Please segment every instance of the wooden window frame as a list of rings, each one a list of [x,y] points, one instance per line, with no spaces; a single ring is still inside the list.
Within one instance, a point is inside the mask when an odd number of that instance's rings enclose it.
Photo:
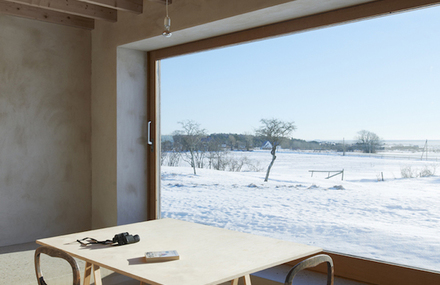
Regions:
[[[243,43],[306,31],[319,28],[381,16],[403,11],[440,4],[440,0],[380,0],[314,15],[304,17],[215,37],[148,52],[147,60],[148,70],[148,120],[153,122],[151,130],[153,141],[153,146],[147,156],[149,168],[147,172],[148,184],[148,219],[156,219],[160,217],[160,166],[158,162],[158,155],[160,151],[159,88],[159,68],[160,60],[172,57],[220,48]],[[345,278],[355,280],[369,284],[440,284],[440,272],[408,267],[364,258],[337,253],[328,252],[335,261],[335,275]]]

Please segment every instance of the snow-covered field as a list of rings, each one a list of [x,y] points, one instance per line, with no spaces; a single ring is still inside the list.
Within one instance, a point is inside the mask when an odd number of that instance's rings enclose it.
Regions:
[[[440,162],[355,156],[342,156],[338,154],[279,152],[269,178],[269,182],[263,182],[266,168],[271,158],[269,151],[255,151],[251,152],[235,152],[230,155],[246,156],[255,162],[259,162],[263,170],[259,172],[244,171],[240,172],[219,171],[207,169],[197,169],[197,175],[193,175],[193,169],[183,163],[178,167],[162,166],[161,206],[162,216],[200,223],[219,227],[319,246],[329,250],[433,270],[440,271]],[[410,178],[402,178],[401,170],[405,168],[417,173],[427,169],[435,172],[435,176]],[[309,170],[344,170],[344,181],[340,175],[325,180],[327,173],[314,173],[312,178]]]

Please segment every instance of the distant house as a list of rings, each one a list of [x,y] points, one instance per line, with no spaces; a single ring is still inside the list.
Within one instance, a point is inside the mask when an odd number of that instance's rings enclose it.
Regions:
[[[261,149],[266,150],[271,150],[272,148],[272,144],[268,141],[267,141],[262,145]]]

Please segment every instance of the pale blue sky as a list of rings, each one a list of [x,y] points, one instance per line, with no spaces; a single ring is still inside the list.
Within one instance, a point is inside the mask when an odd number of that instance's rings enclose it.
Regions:
[[[440,139],[440,7],[419,10],[312,31],[205,52],[163,60],[161,64],[161,105],[161,126],[163,136],[180,128],[179,121],[192,120],[197,122],[210,133],[254,133],[262,118],[274,118],[295,122],[297,129],[291,136],[301,139],[310,140],[316,139],[331,140],[353,139],[360,130],[364,129],[374,132],[385,140],[404,139]]]

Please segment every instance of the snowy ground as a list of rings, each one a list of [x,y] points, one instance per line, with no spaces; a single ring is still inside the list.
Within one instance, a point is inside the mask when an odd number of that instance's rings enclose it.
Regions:
[[[270,175],[269,182],[264,183],[265,169],[260,172],[232,172],[203,169],[197,169],[197,175],[193,175],[193,169],[183,164],[179,167],[162,167],[161,207],[163,216],[298,242],[322,247],[328,250],[350,254],[433,270],[440,271],[440,162],[430,162],[415,160],[305,153],[279,152]],[[266,168],[271,158],[269,151],[255,151],[246,153],[238,152],[232,155],[240,156],[245,155],[255,162],[259,161],[262,168]],[[433,177],[401,178],[401,169],[410,166],[415,173],[427,168],[437,170]],[[309,170],[338,170],[345,169],[343,182],[340,175],[325,180],[327,173],[315,173],[312,178]]]

